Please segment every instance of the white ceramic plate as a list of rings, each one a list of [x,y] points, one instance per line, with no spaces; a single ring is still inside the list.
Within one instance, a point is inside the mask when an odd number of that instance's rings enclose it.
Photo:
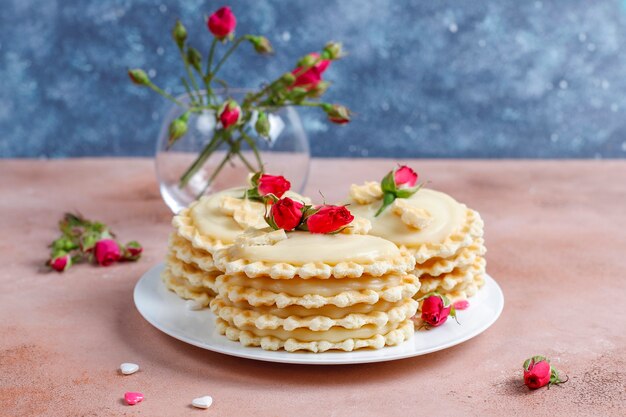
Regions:
[[[322,353],[291,353],[283,351],[266,351],[257,347],[245,347],[238,343],[229,340],[217,332],[213,313],[208,309],[193,311],[187,308],[184,301],[172,292],[166,289],[160,277],[164,264],[159,264],[145,273],[136,285],[134,292],[134,301],[139,312],[149,323],[168,335],[185,342],[208,350],[239,357],[272,362],[327,365],[367,363],[394,360],[421,355],[448,348],[466,341],[482,333],[496,321],[502,311],[504,300],[502,292],[496,281],[487,275],[485,284],[478,294],[470,299],[470,307],[466,310],[457,312],[460,325],[450,318],[443,326],[426,331],[417,332],[413,338],[398,346],[385,348],[378,350],[359,350],[352,352],[333,351]]]

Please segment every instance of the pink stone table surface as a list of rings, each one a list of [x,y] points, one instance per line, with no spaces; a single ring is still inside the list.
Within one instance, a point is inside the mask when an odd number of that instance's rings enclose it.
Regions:
[[[0,416],[8,416],[380,416],[563,416],[567,415],[626,416],[626,312],[621,306],[626,297],[626,161],[480,161],[418,160],[409,162],[435,187],[480,211],[486,223],[488,271],[500,284],[506,297],[504,312],[494,326],[473,340],[434,354],[392,362],[347,366],[304,366],[257,362],[205,351],[166,336],[144,321],[133,306],[132,290],[140,275],[164,258],[171,216],[159,195],[150,159],[86,159],[50,161],[0,161]],[[56,237],[56,222],[64,212],[72,209],[109,224],[123,240],[138,239],[145,247],[145,255],[137,264],[119,264],[105,269],[81,264],[60,275],[41,267],[47,255],[46,245]],[[314,197],[320,189],[328,201],[339,200],[352,182],[381,178],[395,161],[320,159],[314,160],[307,192]],[[566,385],[530,392],[522,385],[521,366],[524,359],[535,354],[545,354],[571,379]],[[131,408],[122,402],[124,391],[141,391],[145,401]],[[191,399],[208,394],[215,399],[210,410],[192,409]],[[117,373],[121,362],[138,362],[141,371],[129,377]]]

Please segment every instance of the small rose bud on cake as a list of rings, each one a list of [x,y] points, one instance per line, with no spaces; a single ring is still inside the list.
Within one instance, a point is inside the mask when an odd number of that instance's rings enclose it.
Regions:
[[[309,232],[323,234],[337,233],[341,231],[346,227],[354,220],[354,216],[350,212],[345,206],[324,205],[316,209],[314,213],[307,217],[306,224]]]
[[[415,194],[424,184],[417,185],[418,175],[415,171],[406,165],[402,165],[391,171],[385,176],[381,182],[381,189],[383,193],[383,203],[375,215],[378,216],[390,205],[398,198],[408,198]]]
[[[94,255],[96,260],[99,265],[104,266],[108,266],[119,260],[121,256],[120,250],[119,246],[115,240],[111,239],[102,239],[96,243],[94,250]]]
[[[273,204],[270,210],[269,215],[265,217],[267,222],[273,229],[282,229],[286,231],[290,231],[293,230],[300,225],[303,217],[303,212],[304,204],[286,197],[284,197]]]
[[[403,165],[396,169],[394,175],[394,180],[397,188],[407,188],[414,187],[418,179],[418,174],[414,170],[407,166]]]
[[[291,184],[284,176],[266,174],[262,172],[258,172],[250,177],[250,181],[251,187],[246,192],[246,198],[253,200],[266,201],[273,203],[275,199],[280,199],[286,192],[290,190]]]
[[[562,380],[559,375],[559,372],[550,365],[549,361],[550,360],[543,356],[537,355],[526,360],[523,365],[524,377],[524,384],[530,389],[537,389],[547,385],[556,385],[567,382],[568,379]]]
[[[230,8],[225,6],[219,9],[210,16],[207,21],[207,25],[210,32],[217,38],[221,40],[232,34],[236,27],[237,21],[235,16],[232,12]]]

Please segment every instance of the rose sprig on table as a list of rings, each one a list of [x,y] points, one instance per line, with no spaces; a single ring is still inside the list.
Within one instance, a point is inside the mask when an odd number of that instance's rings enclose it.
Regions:
[[[78,214],[66,213],[58,224],[61,235],[50,244],[51,252],[50,257],[46,264],[50,268],[59,272],[65,271],[75,264],[83,262],[87,262],[103,266],[108,266],[119,261],[135,261],[139,259],[143,250],[142,246],[135,240],[122,245],[107,225],[101,222],[89,220]]]
[[[537,389],[547,385],[549,387],[553,385],[559,385],[566,382],[570,379],[565,375],[565,379],[562,379],[559,371],[551,366],[549,359],[544,356],[536,355],[524,361],[523,368],[523,372],[524,384],[530,389]]]
[[[331,122],[337,124],[347,124],[351,118],[351,111],[343,105],[324,102],[320,100],[331,84],[322,78],[329,65],[344,56],[341,43],[329,42],[318,52],[309,53],[297,61],[294,69],[261,86],[258,90],[247,93],[241,102],[235,101],[230,95],[227,82],[218,76],[226,61],[242,43],[249,43],[258,54],[273,54],[273,48],[268,39],[263,36],[247,34],[235,37],[237,19],[229,7],[222,7],[207,18],[206,24],[213,38],[206,56],[190,44],[186,27],[178,20],[171,32],[186,73],[181,79],[190,101],[185,104],[156,85],[142,69],[130,69],[128,73],[132,82],[139,86],[147,87],[184,109],[183,114],[170,123],[169,130],[169,143],[170,147],[187,133],[190,114],[208,113],[215,115],[217,128],[196,159],[180,177],[179,186],[184,187],[215,151],[224,143],[227,147],[227,152],[210,177],[200,195],[204,193],[228,161],[238,158],[252,172],[263,170],[263,163],[257,145],[251,135],[253,130],[270,142],[271,122],[268,114],[287,106],[317,107],[324,111]],[[240,150],[246,143],[253,152],[255,161],[251,162]],[[218,60],[218,50],[222,47],[227,47]],[[222,88],[224,93],[218,97],[215,88]]]

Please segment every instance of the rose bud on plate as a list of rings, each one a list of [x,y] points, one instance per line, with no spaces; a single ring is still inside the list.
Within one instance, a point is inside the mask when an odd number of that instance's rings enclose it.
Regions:
[[[298,227],[302,221],[303,217],[303,210],[305,206],[302,202],[296,201],[287,197],[285,197],[279,200],[277,199],[271,207],[269,213],[265,218],[266,222],[275,230],[282,229],[286,231],[291,231]]]
[[[433,327],[437,327],[445,323],[450,316],[456,319],[456,311],[454,307],[450,302],[447,297],[437,293],[431,293],[422,298],[421,313],[421,318],[426,325]]]
[[[307,216],[306,221],[306,226],[309,232],[323,234],[331,234],[340,232],[354,220],[354,216],[350,212],[345,206],[324,205],[314,209],[313,213]]]
[[[119,260],[121,256],[120,247],[114,239],[102,239],[95,244],[94,253],[95,258],[98,264],[102,266],[108,266]]]
[[[550,365],[549,361],[550,360],[543,356],[537,355],[526,360],[523,365],[524,377],[524,384],[530,389],[537,389],[547,385],[558,385],[567,382],[568,379],[562,380],[559,375],[559,372]]]
[[[236,27],[237,21],[235,16],[232,12],[230,8],[225,6],[219,9],[210,16],[207,21],[207,25],[209,30],[216,38],[221,40],[232,34]]]

